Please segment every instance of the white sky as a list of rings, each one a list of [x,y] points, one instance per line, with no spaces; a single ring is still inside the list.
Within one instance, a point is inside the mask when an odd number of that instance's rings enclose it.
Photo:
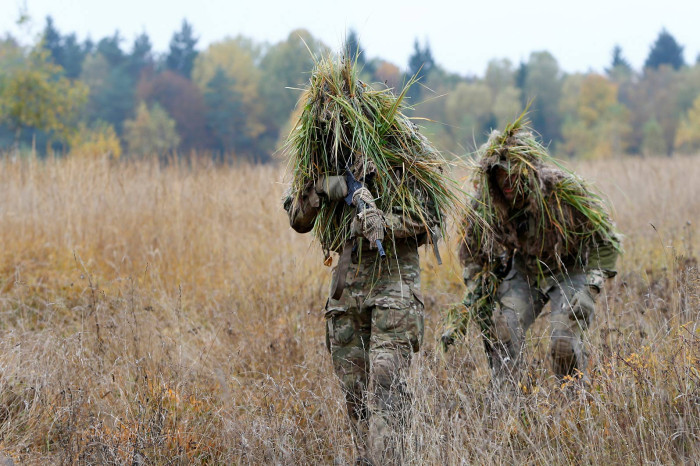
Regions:
[[[611,62],[611,51],[616,43],[622,47],[623,55],[636,69],[640,68],[660,30],[665,27],[684,48],[685,61],[693,64],[700,50],[700,37],[697,24],[700,17],[700,0],[589,0],[585,1],[549,0],[464,0],[458,1],[436,0],[373,0],[322,1],[312,0],[167,0],[0,0],[0,34],[9,33],[27,43],[43,29],[46,15],[51,15],[58,30],[63,34],[75,32],[81,40],[89,36],[96,41],[119,30],[125,40],[121,48],[129,50],[134,38],[143,31],[147,32],[157,52],[166,52],[171,37],[185,17],[193,26],[200,49],[227,36],[245,35],[258,41],[274,43],[285,39],[294,28],[305,28],[332,48],[339,48],[348,29],[355,28],[369,58],[382,57],[405,69],[415,38],[429,41],[436,62],[449,70],[463,75],[472,74],[483,75],[489,60],[493,58],[510,58],[515,65],[534,51],[549,50],[557,59],[562,69],[568,72],[602,71]],[[32,19],[29,31],[19,29],[15,23],[21,9],[26,9]]]

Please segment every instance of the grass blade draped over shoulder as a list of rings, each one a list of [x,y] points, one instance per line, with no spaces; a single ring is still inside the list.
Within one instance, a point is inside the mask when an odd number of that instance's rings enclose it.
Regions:
[[[462,235],[467,250],[463,257],[467,256],[481,263],[492,261],[503,251],[517,249],[538,259],[553,269],[558,268],[560,260],[574,256],[602,242],[608,243],[621,253],[620,237],[609,214],[609,207],[600,195],[584,182],[580,177],[563,166],[561,162],[550,156],[527,126],[527,122],[524,114],[507,126],[502,133],[494,131],[486,144],[481,147],[472,167],[473,180],[476,187],[476,192],[472,204],[477,220],[470,217],[463,222],[464,230]],[[515,182],[514,188],[518,196],[527,200],[519,209],[527,211],[533,219],[537,240],[522,245],[507,228],[513,211],[496,186],[493,178],[496,165],[504,168]]]
[[[515,251],[527,258],[527,265],[536,265],[538,281],[553,271],[567,269],[569,264],[597,267],[603,263],[603,244],[621,253],[620,237],[609,215],[609,208],[601,197],[579,177],[549,155],[528,127],[524,113],[501,132],[493,131],[487,142],[479,150],[471,166],[472,178],[475,189],[468,216],[463,217],[460,250],[460,259],[464,267],[473,267],[477,272],[466,278],[476,286],[466,294],[464,301],[447,312],[443,338],[451,341],[464,334],[470,322],[477,322],[488,345],[491,338],[491,314],[497,299],[497,292]],[[507,200],[497,182],[497,168],[505,171],[512,184],[514,195],[511,201]],[[523,225],[519,231],[517,223]]]
[[[385,212],[399,212],[423,223],[427,231],[430,226],[426,213],[426,204],[431,203],[439,217],[451,213],[461,204],[457,184],[443,174],[444,158],[401,111],[408,107],[403,103],[406,91],[416,80],[411,78],[398,96],[388,88],[376,89],[359,80],[356,61],[345,56],[320,58],[316,62],[307,87],[299,103],[301,112],[285,144],[292,175],[292,189],[294,193],[300,192],[310,183],[324,176],[343,175],[349,166],[358,179],[371,172],[376,172],[371,189],[378,208]],[[350,236],[350,227],[353,211],[338,203],[323,202],[312,231],[325,250],[337,251]],[[438,217],[439,226],[444,230],[444,220]]]

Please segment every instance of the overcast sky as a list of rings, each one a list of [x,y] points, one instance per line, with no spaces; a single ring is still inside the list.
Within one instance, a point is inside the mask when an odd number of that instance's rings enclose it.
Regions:
[[[302,0],[244,1],[228,0],[0,0],[0,33],[9,33],[26,43],[43,29],[46,15],[51,15],[61,34],[76,32],[81,40],[87,37],[98,40],[119,30],[124,40],[123,49],[129,50],[134,38],[143,31],[147,32],[157,52],[166,52],[171,37],[185,18],[192,24],[199,41],[199,50],[228,36],[244,35],[261,42],[274,43],[285,39],[293,29],[305,28],[332,48],[338,49],[348,28],[356,29],[368,58],[382,57],[405,69],[415,38],[429,41],[436,62],[450,71],[465,75],[483,75],[488,61],[493,58],[508,58],[516,64],[535,51],[549,50],[566,72],[602,71],[610,62],[612,48],[618,43],[622,48],[624,57],[637,69],[641,67],[653,42],[662,28],[666,28],[683,47],[686,62],[693,64],[700,50],[700,35],[697,24],[700,17],[700,0],[590,0],[583,2],[560,0],[499,1],[495,0],[425,1],[376,0],[322,1]],[[26,10],[32,19],[29,31],[19,29],[15,23],[21,10]]]

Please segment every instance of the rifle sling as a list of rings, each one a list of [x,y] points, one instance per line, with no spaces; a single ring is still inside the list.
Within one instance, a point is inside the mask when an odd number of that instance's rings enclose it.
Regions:
[[[353,244],[353,240],[348,240],[345,244],[342,252],[340,256],[338,265],[335,270],[334,290],[332,290],[331,297],[335,300],[339,300],[341,297],[345,287],[346,281],[346,277],[352,254]]]

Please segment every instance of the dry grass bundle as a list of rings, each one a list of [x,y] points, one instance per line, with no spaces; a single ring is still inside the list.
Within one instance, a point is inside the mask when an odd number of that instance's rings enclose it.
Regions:
[[[409,81],[398,96],[388,89],[377,90],[358,80],[357,64],[351,57],[321,58],[315,64],[308,87],[301,100],[301,114],[288,139],[286,147],[293,176],[292,187],[294,192],[300,192],[310,183],[323,176],[344,175],[349,168],[358,180],[374,175],[370,186],[378,208],[385,212],[400,212],[422,222],[428,233],[431,221],[427,205],[432,204],[438,216],[439,227],[444,228],[443,216],[453,213],[460,204],[457,186],[443,171],[446,162],[439,153],[402,112],[405,108],[404,97],[414,81]],[[338,251],[349,237],[353,210],[341,204],[323,203],[312,232],[326,251]]]
[[[474,181],[477,191],[473,204],[477,218],[467,218],[464,235],[469,256],[482,263],[491,262],[505,249],[520,248],[524,254],[536,257],[553,271],[559,269],[560,262],[582,253],[594,242],[612,244],[615,249],[621,251],[620,240],[609,214],[609,208],[600,196],[581,178],[550,156],[528,128],[524,113],[501,132],[494,131],[485,145],[480,149],[472,168]],[[494,169],[498,166],[502,167],[514,181],[515,198],[525,198],[525,205],[515,210],[527,211],[536,221],[535,228],[538,239],[531,244],[519,244],[513,233],[505,230],[513,211],[496,186]]]

